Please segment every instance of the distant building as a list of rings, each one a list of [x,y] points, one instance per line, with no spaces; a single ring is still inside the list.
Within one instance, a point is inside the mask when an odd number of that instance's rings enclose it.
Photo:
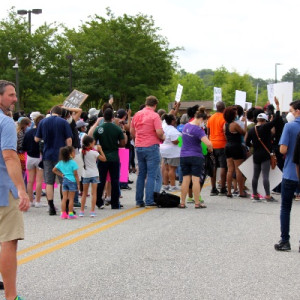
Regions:
[[[193,100],[191,101],[181,101],[180,109],[179,110],[179,114],[181,115],[185,113],[186,113],[188,108],[197,105],[199,105],[199,107],[204,106],[207,111],[207,113],[210,113],[213,109],[213,101],[211,100]],[[169,112],[172,108],[174,104],[174,102],[168,104],[168,110]]]

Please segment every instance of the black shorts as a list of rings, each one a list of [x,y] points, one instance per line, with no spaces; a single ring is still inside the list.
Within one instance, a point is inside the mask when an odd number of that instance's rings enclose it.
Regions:
[[[221,149],[213,149],[213,154],[215,158],[216,163],[216,167],[219,168],[227,168],[227,164],[226,159],[225,152],[224,148],[219,148]]]
[[[238,145],[226,145],[225,150],[226,159],[227,158],[233,158],[231,159],[235,160],[245,159],[245,151],[244,147],[240,144],[236,144]]]
[[[183,176],[187,176],[190,175],[194,176],[199,177],[201,176],[202,170],[204,166],[204,159],[200,157],[192,156],[190,157],[180,157],[180,164],[182,171]]]

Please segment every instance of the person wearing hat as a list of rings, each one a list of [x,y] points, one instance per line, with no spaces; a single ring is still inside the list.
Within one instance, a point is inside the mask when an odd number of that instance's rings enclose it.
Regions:
[[[97,120],[98,115],[100,111],[100,110],[95,109],[97,108],[91,108],[90,110],[89,108],[88,117],[90,119],[91,119],[95,117],[96,117]]]
[[[85,135],[87,135],[86,131],[87,129],[88,123],[87,123],[80,119],[76,123],[76,127],[79,133],[80,144],[82,147],[82,139],[83,139]]]
[[[262,143],[272,152],[271,135],[271,129],[281,120],[280,111],[278,99],[275,96],[276,110],[275,118],[271,122],[265,113],[259,113],[257,116],[257,123],[254,127],[250,129],[246,138],[246,144],[248,147],[253,146],[253,157],[254,171],[252,181],[253,202],[262,202],[257,190],[258,180],[261,172],[262,173],[264,189],[265,189],[265,200],[268,202],[272,202],[277,201],[270,194],[269,171],[270,173],[270,155],[264,147]]]

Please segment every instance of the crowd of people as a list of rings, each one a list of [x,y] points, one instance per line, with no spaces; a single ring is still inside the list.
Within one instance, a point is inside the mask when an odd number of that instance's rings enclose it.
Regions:
[[[196,105],[187,109],[186,113],[179,115],[180,102],[176,102],[169,113],[162,109],[157,110],[159,101],[155,96],[147,97],[144,105],[133,116],[130,108],[115,108],[112,101],[103,105],[100,109],[92,108],[87,112],[83,112],[81,108],[68,108],[61,105],[54,106],[46,115],[34,111],[27,115],[20,112],[12,113],[16,98],[15,88],[13,83],[2,80],[0,84],[0,143],[1,147],[0,164],[1,175],[6,184],[0,186],[0,239],[1,245],[0,268],[5,287],[7,299],[17,299],[15,285],[17,240],[24,238],[23,222],[21,211],[25,211],[31,206],[37,208],[42,207],[42,184],[46,184],[46,194],[50,216],[56,215],[58,202],[54,198],[54,186],[60,182],[61,202],[61,219],[74,219],[85,216],[86,200],[90,190],[91,194],[90,217],[96,217],[96,206],[100,209],[110,205],[112,209],[120,209],[124,206],[120,203],[121,189],[130,189],[130,180],[120,183],[120,165],[119,148],[128,148],[129,158],[128,172],[137,172],[136,192],[135,203],[137,208],[142,207],[148,208],[155,207],[154,192],[181,192],[180,208],[186,208],[186,202],[193,202],[195,209],[207,208],[200,192],[208,175],[211,181],[210,196],[217,196],[251,198],[253,202],[274,202],[278,201],[270,194],[281,194],[281,241],[275,245],[275,250],[290,251],[289,234],[290,214],[293,198],[299,199],[300,123],[300,101],[295,101],[290,104],[290,112],[287,116],[281,114],[278,99],[274,100],[276,108],[269,103],[263,107],[254,107],[245,112],[241,106],[235,105],[227,107],[223,101],[216,103],[216,112],[212,115],[203,107]],[[283,172],[283,181],[271,192],[269,180],[272,154],[277,156],[277,165]],[[239,166],[252,155],[253,159],[253,177],[245,178]],[[11,229],[3,225],[5,215],[9,215],[10,222],[15,222]],[[262,174],[264,191],[258,191],[258,180]],[[251,183],[251,187],[245,186],[246,178]],[[77,215],[73,207],[79,207],[80,211]],[[8,269],[7,260],[11,263]]]

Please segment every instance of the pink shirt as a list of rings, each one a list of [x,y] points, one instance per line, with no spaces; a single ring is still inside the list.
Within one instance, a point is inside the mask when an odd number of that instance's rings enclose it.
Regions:
[[[135,114],[132,120],[131,126],[135,131],[135,147],[149,147],[156,144],[160,144],[161,140],[157,137],[156,130],[162,129],[162,123],[160,118],[158,114],[149,107],[145,107],[144,109],[140,111]]]

